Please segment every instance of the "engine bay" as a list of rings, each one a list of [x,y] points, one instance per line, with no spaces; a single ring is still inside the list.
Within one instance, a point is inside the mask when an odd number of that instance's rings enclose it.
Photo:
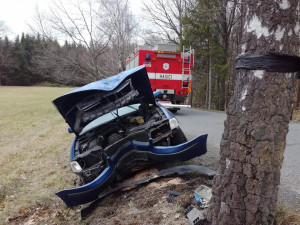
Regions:
[[[98,176],[109,164],[108,159],[114,155],[119,149],[127,143],[132,141],[147,142],[151,141],[154,146],[170,146],[170,138],[172,131],[170,127],[169,120],[165,115],[160,108],[155,105],[143,104],[138,105],[135,111],[129,113],[122,116],[118,115],[118,109],[116,112],[112,112],[116,117],[115,119],[107,123],[98,126],[80,135],[75,144],[74,153],[75,157],[73,161],[77,161],[82,170],[78,172],[73,171],[81,177],[81,183],[84,184],[90,182]]]

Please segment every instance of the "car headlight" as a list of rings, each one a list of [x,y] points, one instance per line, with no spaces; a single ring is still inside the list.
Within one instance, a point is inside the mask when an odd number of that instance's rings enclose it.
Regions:
[[[169,120],[169,122],[171,130],[175,129],[175,128],[179,127],[179,124],[176,118],[173,118]]]
[[[79,165],[77,161],[71,161],[70,164],[71,170],[75,173],[81,172],[82,170],[81,166]]]

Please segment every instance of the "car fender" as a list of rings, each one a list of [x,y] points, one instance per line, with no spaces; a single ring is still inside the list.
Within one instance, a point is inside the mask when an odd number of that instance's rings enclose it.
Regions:
[[[93,181],[84,185],[73,188],[60,191],[56,194],[70,207],[90,202],[96,199],[100,193],[102,191],[107,187],[114,178],[118,170],[122,170],[129,164],[134,166],[135,160],[142,160],[145,156],[147,160],[158,161],[185,161],[204,154],[207,152],[206,144],[207,140],[207,135],[201,135],[192,140],[179,145],[166,147],[162,146],[153,146],[151,140],[148,142],[144,142],[130,141],[117,151],[109,160],[109,166]],[[71,152],[74,151],[74,141]]]

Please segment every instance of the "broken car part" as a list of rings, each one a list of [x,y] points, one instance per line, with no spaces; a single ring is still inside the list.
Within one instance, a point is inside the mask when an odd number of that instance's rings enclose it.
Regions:
[[[189,142],[180,128],[177,120],[172,113],[156,102],[150,84],[145,67],[141,66],[131,70],[123,72],[115,76],[91,83],[68,93],[52,101],[57,109],[66,121],[76,136],[71,149],[71,159],[70,166],[73,172],[80,177],[80,183],[77,187],[60,191],[56,194],[70,207],[87,203],[97,199],[98,195],[102,191],[118,178],[128,174],[133,166],[169,161],[185,161],[207,153],[206,145],[207,135],[199,136]]]
[[[186,209],[186,216],[187,216],[189,220],[191,225],[201,225],[202,223],[205,219],[204,214],[198,210],[195,206],[192,205],[190,206]]]

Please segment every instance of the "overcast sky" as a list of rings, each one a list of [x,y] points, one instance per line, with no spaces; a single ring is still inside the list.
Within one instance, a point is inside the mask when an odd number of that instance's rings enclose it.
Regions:
[[[10,32],[9,37],[12,38],[17,35],[21,35],[22,32],[31,32],[27,24],[29,23],[34,14],[37,4],[40,10],[46,9],[50,1],[48,0],[0,0],[0,21],[4,21],[5,24],[10,28]],[[130,3],[131,10],[134,14],[138,14],[138,12],[142,4],[142,0],[129,0],[131,4]]]

